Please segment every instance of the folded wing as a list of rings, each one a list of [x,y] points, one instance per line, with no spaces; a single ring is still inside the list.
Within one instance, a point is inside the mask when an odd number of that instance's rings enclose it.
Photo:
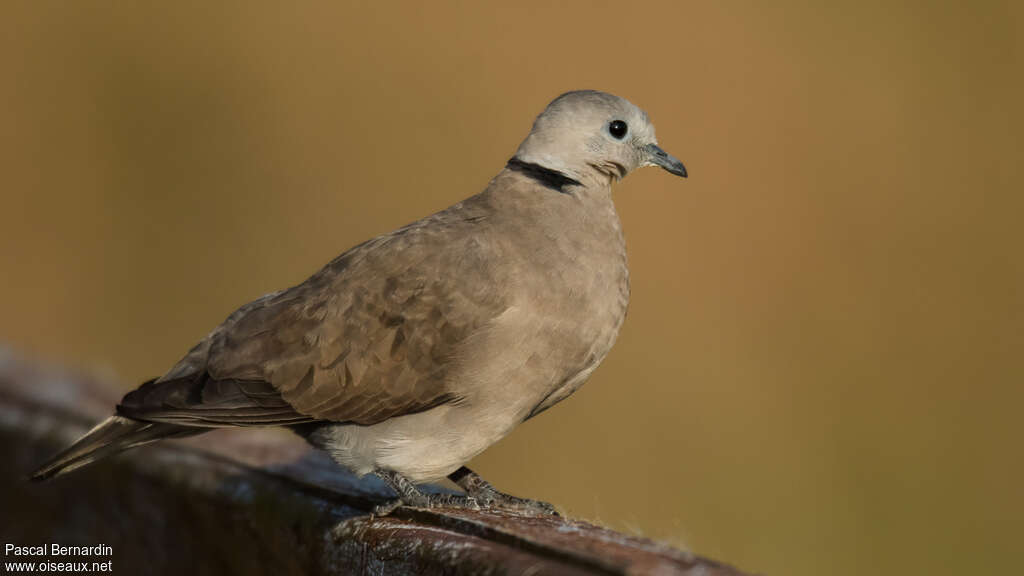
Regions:
[[[237,310],[163,377],[124,396],[117,413],[139,420],[203,427],[287,425],[319,421],[348,422],[366,425],[460,400],[459,392],[449,388],[447,376],[456,364],[459,345],[507,307],[495,287],[493,248],[481,239],[486,220],[466,213],[468,208],[456,204],[452,209],[351,249],[299,286],[261,298]]]

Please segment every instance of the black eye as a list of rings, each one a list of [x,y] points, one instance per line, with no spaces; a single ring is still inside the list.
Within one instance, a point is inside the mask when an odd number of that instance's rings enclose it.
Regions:
[[[624,138],[628,131],[628,126],[624,121],[618,120],[614,120],[609,124],[608,129],[610,134],[615,138],[620,140]]]

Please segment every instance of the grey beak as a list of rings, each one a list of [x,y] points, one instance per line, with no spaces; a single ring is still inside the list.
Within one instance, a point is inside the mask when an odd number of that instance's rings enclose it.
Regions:
[[[687,170],[681,161],[670,155],[655,144],[649,144],[645,147],[648,153],[648,163],[659,166],[671,173],[683,177],[687,177]]]

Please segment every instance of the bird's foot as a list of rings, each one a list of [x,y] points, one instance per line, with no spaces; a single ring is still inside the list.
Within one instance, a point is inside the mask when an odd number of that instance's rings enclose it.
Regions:
[[[491,487],[469,494],[478,501],[482,507],[489,509],[498,509],[531,516],[560,516],[553,505],[544,501],[522,498],[498,491]]]
[[[448,477],[465,490],[468,496],[474,499],[484,508],[503,510],[531,516],[560,516],[552,504],[542,501],[517,497],[499,491],[480,476],[466,467],[462,467]]]
[[[473,510],[480,511],[481,507],[475,498],[468,496],[453,494],[428,494],[419,492],[419,497],[402,497],[374,506],[373,515],[377,517],[385,517],[401,506],[406,506],[418,508],[449,508]]]
[[[449,494],[445,493],[435,494],[430,494],[422,492],[409,480],[400,474],[387,470],[378,470],[374,473],[384,480],[398,495],[397,499],[375,506],[373,516],[386,516],[402,505],[419,508],[454,508],[474,510],[480,510],[481,506],[473,495]]]

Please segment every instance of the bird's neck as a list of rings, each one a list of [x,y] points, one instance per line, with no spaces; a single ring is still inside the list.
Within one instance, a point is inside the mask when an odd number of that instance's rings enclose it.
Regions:
[[[611,186],[606,182],[591,182],[576,179],[540,166],[529,166],[513,161],[493,179],[487,189],[479,195],[479,200],[496,212],[519,215],[519,221],[526,223],[534,230],[546,230],[545,237],[570,239],[582,237],[592,237],[602,245],[622,247],[621,231],[612,196]]]
[[[518,154],[508,161],[505,171],[513,173],[539,186],[564,194],[591,196],[606,198],[610,195],[610,188],[615,179],[607,177],[604,173],[598,173],[593,170],[580,170],[569,167],[551,158],[537,159],[522,156]]]
[[[513,157],[507,162],[506,169],[530,179],[541,186],[566,194],[570,193],[570,187],[582,186],[582,183],[565,172],[521,159],[517,157]]]

